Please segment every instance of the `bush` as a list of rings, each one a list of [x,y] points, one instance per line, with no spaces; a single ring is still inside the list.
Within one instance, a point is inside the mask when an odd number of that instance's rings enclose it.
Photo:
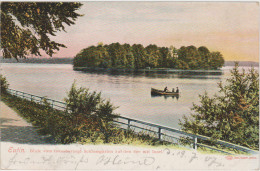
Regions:
[[[259,149],[259,79],[259,73],[253,67],[246,74],[245,70],[239,72],[237,63],[231,72],[231,78],[227,79],[226,86],[219,82],[219,95],[215,95],[215,97],[211,98],[206,93],[199,96],[201,100],[201,104],[199,105],[194,104],[192,109],[195,113],[192,113],[190,118],[184,117],[182,122],[180,124],[183,131],[208,136],[214,139],[219,139],[254,149]]]
[[[73,123],[75,127],[82,125],[82,129],[87,126],[89,131],[88,133],[92,132],[96,134],[97,132],[101,133],[103,138],[105,142],[108,142],[108,140],[112,133],[115,126],[113,121],[118,115],[113,112],[117,108],[113,106],[109,100],[105,100],[101,98],[101,93],[93,92],[89,92],[89,89],[80,87],[81,88],[76,88],[76,86],[75,82],[74,82],[69,92],[68,93],[68,97],[64,99],[67,105],[66,110],[71,118],[75,118]]]
[[[70,113],[70,115],[76,116],[81,116],[86,118],[93,117],[91,116],[96,117],[106,121],[114,121],[112,120],[118,116],[113,112],[117,107],[114,107],[109,100],[105,100],[101,98],[101,93],[98,93],[95,91],[91,93],[88,88],[83,88],[81,87],[77,89],[74,81],[70,90],[67,94],[68,97],[64,99],[66,103],[66,111]]]
[[[132,130],[123,130],[118,127],[114,124],[108,120],[104,119],[100,119],[96,117],[92,116],[88,117],[81,115],[72,115],[72,113],[67,113],[63,111],[57,110],[52,108],[49,103],[48,104],[44,98],[41,104],[33,102],[8,94],[4,94],[2,97],[2,100],[17,111],[18,111],[21,116],[38,128],[39,132],[44,135],[51,135],[55,141],[55,142],[64,144],[75,143],[80,143],[84,144],[88,143],[97,144],[103,143],[124,144],[132,144],[153,145],[157,145],[170,144],[165,142],[160,141],[153,135],[144,132],[140,133],[136,133]]]
[[[1,93],[6,93],[7,89],[8,89],[9,85],[6,79],[6,77],[4,77],[1,73],[0,75],[1,89]]]

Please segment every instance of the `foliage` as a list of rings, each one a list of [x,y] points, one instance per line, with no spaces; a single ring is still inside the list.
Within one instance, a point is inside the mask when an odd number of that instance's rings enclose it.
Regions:
[[[107,121],[112,121],[114,117],[115,119],[117,116],[113,111],[117,108],[113,106],[109,100],[103,100],[100,93],[95,92],[97,91],[89,92],[89,89],[80,87],[81,88],[76,88],[76,83],[74,82],[70,90],[67,94],[67,98],[65,98],[66,105],[66,109],[70,114],[71,115],[81,115],[87,118],[91,116],[95,116],[101,119],[103,119]]]
[[[1,89],[1,93],[6,93],[7,90],[9,86],[9,84],[6,78],[7,77],[4,77],[1,73],[0,75]]]
[[[183,120],[180,124],[183,130],[191,133],[205,135],[213,138],[214,139],[219,139],[254,149],[258,149],[259,143],[259,73],[252,67],[247,73],[245,70],[240,71],[237,63],[231,72],[231,78],[227,79],[225,86],[221,81],[219,84],[219,95],[216,95],[212,98],[209,97],[207,93],[199,96],[202,104],[198,105],[194,104],[192,109],[195,113],[192,113],[190,118],[183,116]]]
[[[189,69],[218,69],[222,67],[224,63],[223,55],[219,52],[210,52],[207,48],[203,46],[198,48],[198,49],[194,46],[187,46],[189,47],[182,46],[179,50],[172,46],[170,48],[166,47],[159,47],[156,45],[149,45],[145,47],[140,44],[133,44],[132,46],[128,44],[113,43],[108,45],[104,45],[99,43],[98,46],[91,46],[87,48],[81,50],[76,56],[73,61],[74,67],[113,68],[143,69],[147,67],[154,68],[166,68]]]
[[[219,52],[212,52],[214,53],[210,53],[209,56],[209,64],[208,64],[210,68],[214,69],[221,68],[219,67],[223,66],[224,62],[224,60],[222,56]]]
[[[40,50],[45,51],[48,55],[52,56],[55,50],[59,50],[60,47],[65,47],[65,45],[50,40],[50,36],[55,36],[57,31],[65,31],[65,24],[69,26],[75,24],[75,20],[81,15],[75,12],[83,5],[81,3],[71,2],[70,3],[64,2],[57,2],[53,3],[47,2],[1,2],[1,46],[4,58],[23,58],[30,54],[36,55],[41,55]]]
[[[112,125],[107,122],[106,123],[106,119],[101,120],[100,119],[101,123],[97,122],[97,118],[92,116],[88,117],[80,115],[74,115],[58,110],[52,108],[45,98],[41,103],[37,103],[8,94],[3,94],[2,99],[6,104],[14,109],[24,118],[38,128],[40,133],[46,135],[50,135],[54,139],[56,143],[69,144],[69,143],[94,144],[106,143],[115,144],[124,144],[147,145],[168,145],[169,143],[160,141],[153,135],[149,134],[145,132],[136,133],[132,130],[123,130],[116,126],[117,125]],[[101,107],[100,111],[104,110],[104,108],[112,108],[105,106],[109,103],[104,103],[104,107]],[[100,124],[103,124],[103,130],[101,129]]]
[[[113,106],[109,100],[105,100],[101,98],[101,93],[93,92],[89,92],[89,89],[81,87],[77,89],[76,87],[76,83],[74,82],[69,92],[68,93],[67,98],[65,98],[66,106],[66,110],[69,114],[71,118],[76,118],[74,125],[80,125],[83,119],[84,120],[94,124],[92,124],[88,125],[92,127],[92,129],[101,131],[104,135],[107,143],[108,140],[109,135],[110,137],[111,132],[114,128],[115,127],[113,121],[117,116],[118,115],[113,112],[117,108]]]

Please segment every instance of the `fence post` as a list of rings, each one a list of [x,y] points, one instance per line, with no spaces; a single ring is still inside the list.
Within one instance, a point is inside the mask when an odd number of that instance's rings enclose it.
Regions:
[[[161,139],[161,128],[159,126],[158,131],[158,137],[160,141]]]
[[[33,100],[33,98],[31,94],[31,103]]]
[[[54,106],[54,100],[52,100],[52,110]]]
[[[130,124],[131,120],[129,118],[128,120],[128,130],[130,130],[130,126],[132,126]]]
[[[197,137],[194,136],[193,139],[193,149],[197,150]]]

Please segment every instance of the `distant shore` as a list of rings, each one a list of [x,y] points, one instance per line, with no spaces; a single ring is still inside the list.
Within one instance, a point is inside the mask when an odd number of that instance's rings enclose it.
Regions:
[[[259,67],[259,62],[247,61],[238,61],[236,62],[239,62],[239,66],[248,66],[251,67],[249,66]],[[226,61],[225,62],[224,66],[235,66],[235,63],[236,61]]]
[[[14,58],[10,59],[6,59],[0,58],[0,62],[3,63],[28,63],[49,64],[73,64],[73,58],[55,58],[51,57],[47,58],[42,58],[38,57],[40,58],[34,58],[18,59],[18,61],[15,59]]]

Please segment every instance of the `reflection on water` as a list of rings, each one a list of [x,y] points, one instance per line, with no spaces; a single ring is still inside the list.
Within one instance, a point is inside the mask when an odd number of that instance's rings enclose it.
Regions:
[[[108,75],[116,77],[119,76],[138,77],[157,78],[181,78],[200,79],[220,79],[223,74],[223,72],[222,70],[210,71],[184,71],[174,70],[176,71],[171,70],[171,72],[150,71],[142,72],[126,72],[112,71],[108,72],[98,71],[79,71],[77,72],[87,73],[91,73],[101,75]]]
[[[180,97],[180,95],[157,95],[151,94],[151,98],[164,98],[165,100],[169,99],[173,99],[174,100],[175,98],[177,101]]]
[[[232,68],[224,68],[220,71],[208,73],[204,71],[200,73],[199,71],[170,73],[167,74],[151,72],[133,73],[126,73],[122,72],[118,73],[90,72],[74,71],[72,65],[62,64],[2,64],[2,73],[6,76],[11,88],[22,91],[41,96],[47,96],[50,98],[58,100],[63,100],[75,79],[78,86],[86,87],[93,91],[102,92],[102,97],[109,99],[116,106],[120,107],[115,111],[121,115],[171,127],[179,127],[178,123],[183,115],[189,115],[191,111],[192,103],[198,104],[199,100],[198,96],[206,91],[211,96],[218,92],[217,82],[226,80],[230,75],[228,70]],[[151,96],[151,87],[158,89],[162,89],[167,86],[171,90],[172,88],[179,87],[181,94],[178,98],[174,96]]]

